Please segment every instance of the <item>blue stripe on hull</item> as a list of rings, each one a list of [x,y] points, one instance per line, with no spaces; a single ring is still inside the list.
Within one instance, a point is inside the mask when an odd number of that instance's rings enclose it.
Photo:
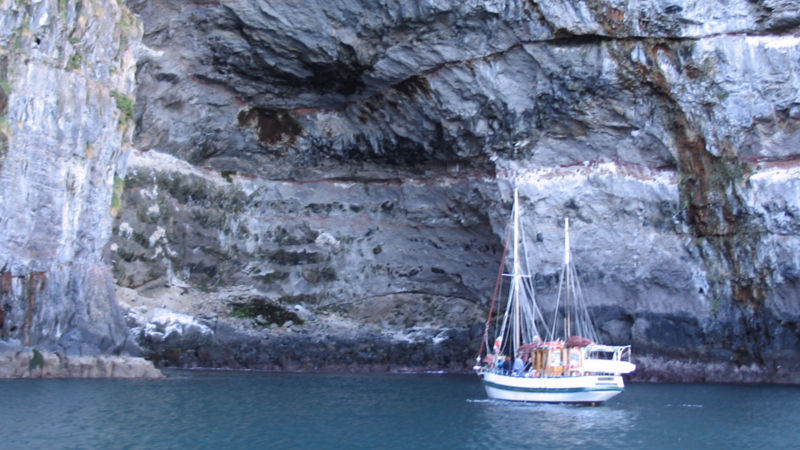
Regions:
[[[624,388],[613,386],[607,386],[595,388],[531,388],[511,386],[503,385],[485,381],[483,382],[488,386],[497,389],[520,392],[533,393],[568,393],[591,392],[620,392],[624,391]]]

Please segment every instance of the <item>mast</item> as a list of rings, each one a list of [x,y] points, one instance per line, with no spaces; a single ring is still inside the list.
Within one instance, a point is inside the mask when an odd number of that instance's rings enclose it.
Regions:
[[[520,297],[520,281],[521,271],[519,261],[519,208],[518,189],[515,187],[514,196],[514,214],[513,221],[514,225],[513,270],[513,300],[515,304],[514,317],[514,329],[513,352],[516,353],[516,349],[520,347]]]
[[[565,250],[564,261],[566,276],[566,303],[565,326],[565,340],[571,336],[571,323],[570,318],[571,314],[571,294],[570,290],[572,282],[571,277],[571,271],[569,267],[570,263],[570,250],[569,227],[569,219],[565,217]]]

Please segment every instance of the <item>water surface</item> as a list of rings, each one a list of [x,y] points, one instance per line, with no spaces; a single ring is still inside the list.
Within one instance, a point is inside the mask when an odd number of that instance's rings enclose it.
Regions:
[[[487,400],[478,377],[459,375],[414,375],[296,374],[170,371],[165,380],[0,380],[2,448],[441,448],[681,448],[701,446],[707,448],[796,448],[800,439],[800,386],[631,384],[624,393],[599,407],[523,404]]]

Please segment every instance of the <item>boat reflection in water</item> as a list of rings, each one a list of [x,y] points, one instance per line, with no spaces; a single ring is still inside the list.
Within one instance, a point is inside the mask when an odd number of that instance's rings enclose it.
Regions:
[[[569,405],[509,402],[490,399],[480,400],[479,410],[484,427],[483,432],[495,438],[492,444],[496,444],[498,449],[520,444],[520,433],[528,436],[535,435],[537,448],[552,445],[558,448],[576,448],[589,445],[598,446],[598,436],[614,437],[618,439],[629,434],[637,427],[639,418],[636,411],[631,408],[599,408],[573,407]]]

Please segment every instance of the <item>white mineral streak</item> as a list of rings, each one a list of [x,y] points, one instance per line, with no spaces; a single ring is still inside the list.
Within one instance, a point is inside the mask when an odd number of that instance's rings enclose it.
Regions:
[[[131,239],[134,231],[132,227],[127,222],[123,222],[119,224],[119,235],[127,239]]]
[[[156,229],[151,235],[149,238],[149,243],[151,248],[152,247],[158,242],[165,238],[166,234],[166,230],[160,226],[156,228]]]
[[[791,167],[775,167],[758,170],[749,177],[752,182],[771,183],[781,184],[782,183],[789,183],[792,185],[797,185],[800,181],[800,166],[793,166]]]
[[[800,36],[783,35],[779,36],[747,36],[745,39],[749,46],[762,46],[769,49],[773,49],[784,50],[785,53],[790,52],[800,45]]]
[[[209,327],[199,322],[193,317],[189,315],[175,312],[167,309],[161,308],[154,310],[144,326],[143,331],[148,338],[163,341],[172,338],[179,338],[189,334],[211,335],[212,331]]]
[[[315,240],[316,245],[321,245],[334,246],[339,245],[339,242],[334,236],[327,232],[321,232]]]
[[[161,152],[155,149],[145,150],[135,150],[131,152],[128,158],[128,165],[133,168],[142,168],[158,170],[162,170],[166,172],[173,172],[184,175],[196,176],[213,182],[219,185],[224,185],[228,183],[221,175],[219,171],[212,171],[196,167],[181,159],[167,153]],[[158,196],[156,191],[153,198]]]

